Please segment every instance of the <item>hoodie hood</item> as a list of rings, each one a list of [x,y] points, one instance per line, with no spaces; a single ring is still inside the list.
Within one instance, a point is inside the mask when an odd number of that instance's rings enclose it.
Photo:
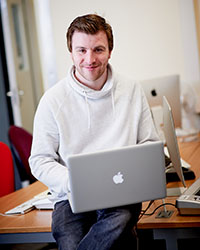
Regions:
[[[70,71],[70,78],[71,78],[69,82],[70,82],[71,87],[77,92],[82,95],[85,96],[85,92],[87,94],[87,98],[92,99],[98,99],[102,97],[103,97],[109,93],[110,93],[114,86],[114,82],[112,76],[112,70],[110,65],[108,65],[108,75],[107,80],[102,89],[100,90],[94,90],[82,84],[76,79],[74,75],[74,71],[75,67],[73,66]]]
[[[75,78],[74,73],[75,67],[73,66],[70,70],[69,78],[70,76],[69,83],[70,85],[73,89],[74,90],[85,98],[85,101],[88,119],[88,128],[89,130],[91,126],[91,122],[90,106],[88,100],[88,99],[92,99],[95,100],[100,99],[107,95],[110,95],[111,99],[112,106],[113,110],[113,117],[115,113],[114,88],[115,88],[114,84],[115,82],[112,76],[112,70],[111,65],[108,64],[108,75],[107,80],[101,90],[94,90],[82,84]]]

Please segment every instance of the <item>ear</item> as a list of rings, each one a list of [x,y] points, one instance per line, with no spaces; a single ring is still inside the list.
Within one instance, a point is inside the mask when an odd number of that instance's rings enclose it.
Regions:
[[[112,51],[109,51],[109,60],[111,57]]]

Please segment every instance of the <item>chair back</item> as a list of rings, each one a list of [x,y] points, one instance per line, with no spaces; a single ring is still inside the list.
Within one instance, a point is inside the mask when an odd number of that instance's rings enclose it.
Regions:
[[[29,132],[22,128],[14,125],[13,124],[10,128],[8,133],[9,137],[12,147],[14,147],[14,154],[18,161],[20,160],[22,165],[25,170],[27,177],[30,182],[31,183],[35,181],[36,180],[34,176],[32,175],[29,164],[28,160],[30,155],[32,142],[32,136]]]
[[[12,154],[10,149],[5,143],[1,142],[0,143],[0,159],[1,157],[0,166],[0,172],[1,170],[0,179],[0,197],[1,197],[15,191],[14,184],[14,168]]]

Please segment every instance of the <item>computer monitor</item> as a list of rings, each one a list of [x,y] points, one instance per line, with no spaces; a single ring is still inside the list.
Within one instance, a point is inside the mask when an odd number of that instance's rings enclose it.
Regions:
[[[163,96],[167,96],[166,97],[172,109],[172,111],[174,119],[174,123],[176,128],[181,128],[182,124],[181,120],[182,120],[181,116],[181,112],[180,91],[180,84],[179,75],[168,75],[170,76],[166,76],[145,80],[140,81],[146,96],[149,104],[153,112],[154,112],[153,108],[155,108],[158,106],[162,108]],[[158,108],[157,111],[155,109],[155,113],[157,112],[158,114]],[[160,116],[162,117],[162,113]]]
[[[167,148],[169,153],[170,159],[174,168],[182,183],[184,187],[186,187],[182,167],[179,149],[177,141],[177,139],[175,131],[173,116],[171,107],[170,106],[166,97],[164,95],[163,100],[163,128],[166,141]]]

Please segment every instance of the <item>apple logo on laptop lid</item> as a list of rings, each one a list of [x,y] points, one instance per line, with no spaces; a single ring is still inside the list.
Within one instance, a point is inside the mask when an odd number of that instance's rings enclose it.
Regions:
[[[121,172],[118,172],[117,174],[113,176],[113,181],[115,184],[119,184],[123,183],[124,180],[123,175]]]

